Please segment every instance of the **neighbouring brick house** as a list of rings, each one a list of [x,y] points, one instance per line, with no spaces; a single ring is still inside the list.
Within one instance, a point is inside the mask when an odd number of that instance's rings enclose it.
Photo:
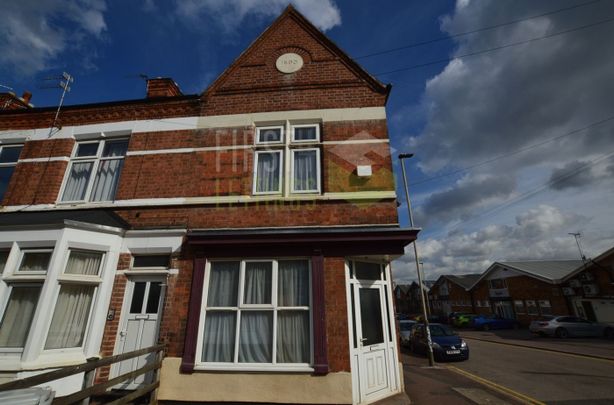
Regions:
[[[408,314],[412,312],[410,308],[410,297],[409,292],[410,288],[410,284],[399,284],[394,287],[395,307],[397,313],[402,314]]]
[[[446,317],[452,312],[465,312],[470,313],[474,312],[472,300],[472,295],[469,289],[481,275],[479,274],[466,274],[462,275],[443,275],[438,278],[433,285],[430,290],[432,313]]]
[[[614,324],[614,247],[597,256],[595,259],[590,259],[565,278],[562,284],[562,291],[569,302],[573,311],[571,314],[585,318],[589,320]]]
[[[402,391],[393,309],[389,262],[417,237],[417,229],[399,229],[385,108],[390,89],[368,74],[291,6],[201,94],[184,96],[171,78],[148,79],[147,98],[63,107],[58,128],[52,127],[55,108],[28,108],[0,111],[0,178],[3,183],[0,216],[0,353],[0,379],[19,378],[98,356],[122,353],[161,342],[167,345],[158,395],[160,402],[364,403]],[[82,388],[79,375],[52,384],[60,396]],[[136,368],[130,361],[99,373],[99,381]],[[142,377],[122,387],[135,388],[147,383]]]
[[[473,293],[474,302],[483,302],[482,306],[487,308],[489,312],[494,313],[506,318],[515,318],[525,326],[542,315],[568,315],[573,313],[569,302],[562,289],[563,281],[583,266],[583,262],[579,260],[532,260],[530,261],[516,261],[494,262],[470,288]]]

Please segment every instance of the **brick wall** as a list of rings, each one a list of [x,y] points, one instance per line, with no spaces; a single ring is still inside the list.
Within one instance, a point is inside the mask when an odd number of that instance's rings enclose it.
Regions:
[[[374,86],[352,66],[334,51],[330,43],[324,42],[298,18],[290,14],[277,21],[272,28],[259,38],[214,84],[205,94],[207,100],[203,105],[203,114],[212,114],[291,110],[302,109],[335,108],[382,106],[386,103],[386,92],[382,85]],[[285,74],[278,71],[275,66],[275,61],[280,55],[289,52],[300,54],[305,64],[299,71],[291,74]]]
[[[68,164],[64,161],[45,161],[41,162],[22,162],[17,164],[13,173],[3,200],[3,205],[42,204],[53,203],[57,200],[60,189]],[[75,140],[71,139],[50,139],[25,142],[19,159],[43,159],[57,157],[67,157],[71,155]]]
[[[328,354],[329,368],[331,372],[350,371],[349,344],[345,274],[345,266],[344,258],[335,258],[327,257],[324,262],[325,302],[327,346]]]
[[[126,156],[115,200],[132,199],[245,195],[252,195],[253,171],[253,149],[240,149],[238,150],[200,151],[190,153]],[[366,143],[360,144],[335,144],[322,146],[322,192],[394,191],[394,181],[390,151],[388,143]],[[251,146],[253,142],[253,127],[237,127],[200,130],[151,132],[134,134],[130,141],[129,150],[134,151],[221,146]],[[6,196],[5,205],[53,203],[59,198],[59,193],[68,165],[65,161],[21,162],[17,166]],[[385,120],[365,120],[332,123],[324,126],[321,139],[326,140],[329,136],[334,139],[348,138],[368,136],[372,139],[386,135]],[[70,139],[26,141],[21,159],[57,157],[70,157],[75,141]],[[358,177],[356,171],[357,165],[371,165],[372,177]]]
[[[528,276],[515,276],[506,278],[507,287],[512,306],[514,300],[522,300],[523,304],[527,300],[537,301],[544,300],[550,301],[552,314],[557,315],[566,315],[570,313],[566,298],[562,293],[560,286],[544,282]],[[477,285],[474,289],[474,300],[490,300],[488,280],[484,280]],[[516,316],[520,323],[526,326],[533,320],[538,318],[541,315],[528,315],[525,307],[523,313],[516,313]],[[491,309],[488,308],[478,312],[483,313],[492,313]]]
[[[8,188],[3,200],[3,205],[51,204],[55,203],[58,198],[63,178],[68,167],[68,163],[64,161],[51,161],[47,162],[24,162],[18,163],[11,177]]]
[[[191,287],[192,276],[193,272],[193,260],[187,253],[181,257],[176,257],[172,259],[171,266],[179,270],[179,274],[168,277],[167,282],[166,298],[164,304],[160,328],[159,341],[167,345],[167,356],[176,357],[181,357],[183,352]]]
[[[100,355],[104,357],[114,355],[115,341],[118,331],[127,280],[126,276],[122,274],[115,275],[111,299],[109,306],[109,310],[114,310],[115,314],[114,319],[106,321],[104,331],[103,338],[100,350]],[[130,267],[131,257],[130,253],[121,253],[118,262],[117,270],[125,270]],[[108,380],[110,372],[110,366],[106,366],[98,369],[96,376],[96,381],[99,382]]]
[[[396,201],[373,201],[358,203],[333,201],[249,203],[231,206],[224,204],[216,206],[194,206],[186,207],[121,209],[115,211],[135,228],[151,228],[169,226],[180,226],[190,228],[236,228],[259,227],[300,226],[353,225],[364,224],[385,224],[396,223],[397,219]]]

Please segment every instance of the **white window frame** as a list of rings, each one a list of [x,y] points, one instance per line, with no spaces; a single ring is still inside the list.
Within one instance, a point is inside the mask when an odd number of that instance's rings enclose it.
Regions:
[[[254,159],[253,182],[253,195],[266,195],[281,194],[283,189],[284,181],[284,155],[283,150],[279,149],[280,150],[275,149],[271,150],[265,149],[267,150],[259,150],[255,151]],[[258,164],[259,154],[268,154],[272,153],[278,153],[280,157],[279,158],[279,165],[280,177],[279,181],[278,190],[270,191],[256,191],[257,186]]]
[[[0,144],[0,156],[4,149],[7,149],[21,147],[23,152],[23,148],[24,144],[19,143],[17,144],[8,144],[4,145]],[[12,162],[0,163],[0,168],[12,167],[16,167],[19,161],[19,156],[16,161]],[[3,199],[5,195],[0,195],[0,204]],[[14,171],[13,172],[11,176],[11,178],[14,172]],[[10,179],[9,177],[9,181],[10,183]]]
[[[207,261],[205,269],[205,277],[201,299],[201,311],[198,330],[197,345],[194,370],[245,371],[261,371],[298,372],[312,372],[314,360],[314,346],[312,310],[313,306],[312,295],[313,290],[311,277],[312,271],[310,258],[302,257],[283,257],[279,258],[257,258],[253,259],[247,258],[238,258]],[[239,313],[251,311],[262,311],[264,310],[273,312],[271,363],[242,363],[238,362],[239,350],[241,318]],[[295,311],[302,310],[308,312],[309,324],[309,363],[277,363],[277,312],[284,311]],[[236,311],[236,324],[233,362],[202,362],[204,340],[204,328],[208,311]],[[277,302],[278,288],[278,262],[285,260],[304,260],[308,263],[309,297],[309,307],[280,307]],[[212,262],[236,262],[240,262],[238,293],[238,303],[236,307],[208,307],[207,302]],[[272,273],[271,304],[243,304],[245,268],[247,262],[273,262]]]
[[[523,300],[515,300],[513,301],[514,307],[514,311],[515,309],[516,314],[526,314],[527,312],[527,310],[525,304]],[[518,310],[519,304],[522,308],[522,312],[519,312]]]
[[[23,247],[18,246],[8,249],[7,261],[3,273],[0,274],[0,278],[4,293],[1,299],[0,306],[0,322],[4,321],[4,315],[7,308],[12,291],[15,286],[40,286],[40,290],[37,304],[30,322],[29,330],[31,330],[36,320],[36,315],[39,310],[41,296],[43,295],[43,290],[49,270],[49,267],[44,271],[19,271],[25,254],[29,252],[50,252],[51,256],[48,265],[49,266],[52,260],[53,252],[54,248],[45,246],[35,247]],[[30,338],[30,332],[24,342],[23,347],[0,347],[0,353],[22,353],[27,345]],[[10,259],[12,251],[17,250],[18,259],[12,263]]]
[[[121,137],[103,138],[92,140],[77,141],[74,145],[69,164],[66,171],[58,197],[57,204],[64,204],[87,203],[102,203],[115,200],[110,200],[92,201],[90,200],[98,169],[101,161],[114,160],[125,160],[126,155],[121,156],[105,157],[102,156],[104,150],[107,142],[113,142],[125,140],[129,142],[130,137]],[[86,188],[84,198],[80,200],[63,200],[63,196],[72,171],[74,163],[92,163],[92,167]],[[89,144],[93,144],[98,142],[98,147],[95,155],[92,155],[80,157],[76,156],[80,145]],[[119,175],[121,177],[122,168]]]
[[[41,276],[45,277],[49,270],[48,268],[43,271],[21,271],[21,266],[23,261],[26,254],[31,253],[50,253],[49,262],[47,268],[51,261],[51,257],[53,253],[53,248],[24,248],[20,250],[19,259],[12,275],[21,277],[24,276]]]
[[[291,125],[292,143],[298,144],[311,143],[319,143],[320,141],[320,125],[317,123],[313,123],[309,124],[297,124]],[[315,127],[316,131],[316,135],[315,139],[303,140],[297,140],[295,136],[295,129],[298,128],[309,128],[311,127]]]
[[[299,122],[292,122],[288,120],[283,123],[255,123],[254,158],[253,166],[252,195],[280,195],[284,197],[288,197],[294,195],[317,194],[321,193],[321,178],[320,123],[303,121]],[[293,171],[294,151],[300,149],[317,149],[317,167],[318,175],[317,182],[318,188],[310,190],[300,191],[294,191],[294,175]],[[256,192],[257,154],[265,152],[281,151],[281,156],[280,163],[281,167],[280,190],[273,192]],[[317,140],[303,140],[299,141],[295,140],[294,131],[294,127],[315,127]],[[260,132],[269,129],[282,129],[282,142],[259,142]]]
[[[49,313],[48,319],[46,319],[45,329],[45,334],[42,343],[42,353],[48,354],[73,352],[82,353],[86,345],[89,332],[92,326],[92,317],[97,301],[101,285],[103,281],[103,274],[105,267],[108,252],[69,246],[65,251],[65,256],[62,262],[62,268],[55,281],[56,285],[53,302],[53,308]],[[48,336],[60,295],[62,285],[85,285],[94,287],[92,298],[88,315],[88,320],[85,328],[81,345],[76,347],[47,349],[46,347]],[[101,255],[101,260],[99,270],[97,275],[83,275],[68,273],[66,271],[71,251],[80,251],[97,253]]]
[[[6,284],[5,293],[0,304],[0,326],[4,319],[5,311],[7,310],[10,298],[14,288],[25,287],[33,287],[35,286],[40,287],[39,295],[36,306],[32,315],[32,319],[30,320],[29,331],[32,329],[36,317],[36,313],[38,310],[43,289],[45,278],[39,279],[24,278],[20,280],[14,279],[10,281],[5,281]],[[30,338],[30,333],[28,333],[22,347],[6,347],[0,346],[0,353],[22,353]]]
[[[552,315],[553,312],[552,309],[551,301],[549,300],[538,300],[537,303],[539,310],[539,314],[542,315]],[[544,314],[542,310],[542,308],[547,308],[549,309],[548,313]],[[547,303],[547,305],[542,305],[542,303]]]
[[[539,309],[537,301],[533,300],[525,300],[525,304],[526,314],[529,315],[539,315]],[[534,311],[535,312],[531,312],[530,308],[535,308]],[[532,303],[532,305],[528,304],[531,303]]]
[[[256,145],[285,145],[285,125],[271,125],[269,126],[260,126],[256,127],[255,142]],[[267,130],[273,130],[276,129],[280,129],[280,141],[260,141],[260,133]]]
[[[319,192],[321,188],[320,181],[321,183],[321,173],[320,148],[296,148],[290,150],[291,158],[291,164],[290,177],[291,187],[292,193],[297,194],[311,194]],[[295,158],[295,152],[314,151],[316,152],[316,188],[308,190],[295,190],[295,178],[294,174]]]

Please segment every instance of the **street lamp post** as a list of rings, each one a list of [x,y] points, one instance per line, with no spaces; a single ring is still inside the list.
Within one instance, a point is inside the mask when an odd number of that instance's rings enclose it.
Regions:
[[[425,298],[426,296],[426,309],[427,315],[429,315],[430,317],[431,311],[429,294],[430,292],[430,288],[426,293]],[[420,260],[421,275],[422,276],[425,283],[424,287],[425,289],[429,286],[426,285],[426,279],[424,271],[424,262]]]
[[[420,264],[416,240],[413,243],[418,280],[420,294],[423,312],[424,323],[424,327],[426,335],[428,352],[429,366],[434,366],[434,358],[432,346],[432,342],[426,306],[422,277],[420,269]],[[406,199],[408,210],[410,225],[413,229],[414,224],[411,204],[409,196],[409,192],[406,172],[404,163],[404,159],[408,159],[414,156],[413,154],[399,154],[398,158],[399,158],[401,164],[404,184]]]

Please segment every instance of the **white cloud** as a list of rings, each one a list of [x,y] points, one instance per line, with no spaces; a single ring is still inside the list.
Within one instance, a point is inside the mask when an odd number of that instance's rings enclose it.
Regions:
[[[579,254],[574,239],[568,234],[577,230],[590,229],[589,219],[582,215],[563,211],[551,205],[542,204],[516,216],[516,222],[512,225],[501,224],[497,225],[489,225],[470,233],[456,232],[439,239],[427,238],[418,240],[419,255],[424,264],[425,278],[435,279],[444,274],[482,273],[495,261],[508,260],[569,259],[579,259]],[[614,245],[614,235],[586,232],[583,236],[583,244],[589,257],[594,257]],[[393,264],[396,283],[402,283],[416,279],[413,249],[411,245],[406,248],[406,255]]]
[[[317,27],[324,31],[341,24],[341,17],[339,9],[333,0],[213,0],[177,0],[177,10],[180,16],[189,20],[196,22],[205,17],[228,32],[234,31],[248,18],[257,18],[277,16],[290,2]]]
[[[106,7],[104,0],[75,0],[71,1],[49,0],[43,2],[34,0],[22,0],[13,2],[4,2],[2,6],[2,24],[0,24],[0,67],[6,68],[23,75],[29,75],[45,69],[59,57],[65,50],[79,48],[83,39],[88,36],[99,37],[106,29],[104,14]]]
[[[403,138],[408,150],[415,151],[423,174],[434,176],[466,167],[474,167],[455,182],[454,177],[418,186],[417,223],[424,226],[424,236],[418,243],[434,274],[480,272],[495,260],[505,258],[529,259],[579,257],[569,232],[582,231],[585,235],[585,245],[594,255],[614,245],[614,219],[611,215],[614,141],[614,120],[580,131],[573,131],[612,116],[611,97],[614,92],[614,50],[605,39],[614,36],[614,24],[603,24],[591,28],[477,56],[454,60],[427,82],[419,104],[401,108],[421,115],[411,118],[410,123],[425,122],[415,136]],[[614,2],[600,2],[568,11],[456,38],[452,56],[464,54],[562,31],[601,20],[597,17],[614,13]],[[441,19],[442,31],[453,34],[550,11],[553,3],[520,0],[513,2],[459,1],[453,13]],[[394,118],[401,127],[405,119],[398,113]],[[412,260],[411,249],[402,261]],[[399,274],[412,279],[413,272]]]

